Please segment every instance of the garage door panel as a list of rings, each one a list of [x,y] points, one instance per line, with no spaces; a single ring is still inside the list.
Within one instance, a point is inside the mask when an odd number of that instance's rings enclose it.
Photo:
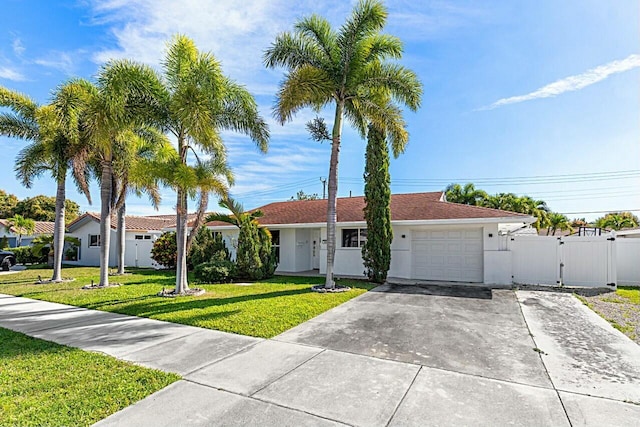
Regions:
[[[483,282],[483,252],[482,229],[457,229],[455,230],[412,230],[412,249],[413,275],[415,279],[471,282]]]

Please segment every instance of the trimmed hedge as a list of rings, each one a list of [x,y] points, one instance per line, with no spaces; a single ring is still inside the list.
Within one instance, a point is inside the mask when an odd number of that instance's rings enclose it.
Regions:
[[[196,266],[193,271],[195,278],[201,283],[228,283],[235,277],[236,271],[235,263],[222,259],[224,260],[219,260],[202,263]]]
[[[39,254],[34,254],[31,246],[23,246],[19,247],[11,248],[9,250],[15,254],[17,264],[31,264],[42,263],[47,262],[47,254],[43,255]]]

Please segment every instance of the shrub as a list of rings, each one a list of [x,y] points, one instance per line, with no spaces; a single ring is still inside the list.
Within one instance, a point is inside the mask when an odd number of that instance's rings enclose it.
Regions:
[[[222,259],[222,260],[211,261],[199,264],[195,267],[193,272],[196,279],[202,283],[226,283],[231,281],[235,276],[235,264],[231,261]]]
[[[175,268],[177,261],[177,253],[176,232],[168,232],[162,234],[154,243],[151,252],[151,257],[154,261],[163,266],[169,268]]]
[[[16,262],[20,264],[31,264],[42,263],[47,261],[47,253],[43,256],[39,254],[34,254],[31,246],[22,246],[20,247],[11,248],[10,251],[14,253],[16,258]]]
[[[230,260],[230,254],[220,233],[215,233],[211,230],[205,227],[201,227],[198,231],[193,241],[189,254],[187,262],[192,266],[196,266],[203,263],[221,260]]]
[[[1,240],[0,238],[0,250],[3,250],[8,248],[9,246],[9,244],[7,236],[3,236]]]

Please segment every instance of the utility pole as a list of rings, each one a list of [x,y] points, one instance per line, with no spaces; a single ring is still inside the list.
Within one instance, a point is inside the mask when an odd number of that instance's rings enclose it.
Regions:
[[[323,186],[323,199],[325,199],[326,191],[326,185],[327,179],[322,177],[320,177],[320,181],[322,182]]]

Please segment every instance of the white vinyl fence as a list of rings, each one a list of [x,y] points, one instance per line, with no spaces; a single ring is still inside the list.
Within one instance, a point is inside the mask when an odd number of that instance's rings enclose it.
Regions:
[[[617,283],[616,240],[609,236],[581,237],[525,236],[512,236],[508,242],[509,249],[512,253],[513,282],[517,284],[539,284],[554,285],[563,284],[569,286],[600,287],[613,286]]]
[[[627,285],[640,286],[640,238],[620,238],[616,240],[617,251],[617,276],[619,285]]]

